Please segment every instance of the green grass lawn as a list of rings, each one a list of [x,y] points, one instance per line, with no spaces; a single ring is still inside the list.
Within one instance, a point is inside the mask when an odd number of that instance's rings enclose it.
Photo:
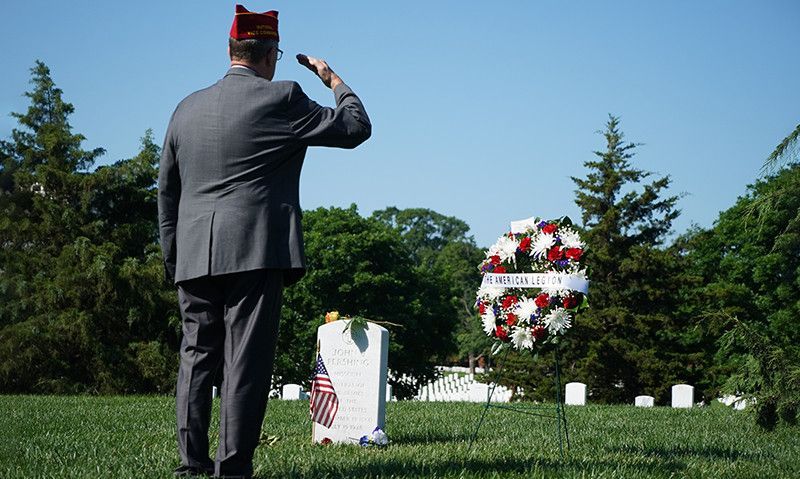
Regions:
[[[384,449],[363,449],[356,446],[312,446],[306,402],[273,400],[269,403],[264,432],[279,438],[273,445],[260,445],[255,458],[256,478],[413,477],[425,478],[562,477],[610,478],[621,477],[800,478],[800,428],[782,428],[772,433],[761,432],[747,415],[721,406],[689,410],[662,408],[645,409],[623,406],[568,407],[572,447],[564,461],[559,457],[554,421],[491,409],[472,451],[468,451],[468,440],[482,408],[480,404],[401,402],[387,404],[387,429],[392,444]],[[174,430],[173,398],[167,397],[64,397],[0,396],[0,478],[169,478],[178,461]],[[216,433],[217,423],[212,423],[212,434]]]

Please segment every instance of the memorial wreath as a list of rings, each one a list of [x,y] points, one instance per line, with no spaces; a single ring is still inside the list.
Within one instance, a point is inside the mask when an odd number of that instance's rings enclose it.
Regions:
[[[588,307],[588,286],[587,271],[583,261],[585,246],[568,217],[546,221],[535,218],[512,222],[510,232],[502,236],[487,250],[485,260],[479,265],[483,280],[477,294],[476,308],[478,309],[485,333],[499,341],[495,344],[494,353],[508,343],[518,350],[532,350],[539,344],[554,342],[572,326],[576,314]]]

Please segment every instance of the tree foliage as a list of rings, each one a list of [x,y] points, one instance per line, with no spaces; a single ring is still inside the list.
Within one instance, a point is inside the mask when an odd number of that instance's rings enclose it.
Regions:
[[[103,149],[82,150],[83,135],[73,133],[67,117],[74,111],[72,105],[63,101],[61,90],[55,87],[47,67],[38,61],[32,70],[32,90],[26,94],[31,102],[26,113],[14,113],[20,125],[0,147],[3,159],[3,193],[0,197],[0,304],[0,381],[5,392],[132,392],[170,389],[175,361],[170,344],[176,344],[174,294],[164,290],[160,280],[160,253],[155,243],[156,231],[155,179],[159,152],[149,131],[142,140],[142,149],[136,157],[89,172],[90,168]]]
[[[738,199],[735,205],[721,214],[711,229],[695,233],[687,239],[686,251],[693,267],[703,280],[703,286],[698,289],[696,304],[704,306],[710,335],[721,339],[719,345],[724,346],[716,356],[714,364],[728,393],[744,394],[756,401],[759,423],[769,428],[774,427],[779,417],[794,422],[800,401],[798,382],[800,378],[800,331],[796,323],[800,313],[800,236],[800,165],[793,164],[749,187],[748,194]],[[765,198],[770,198],[769,208],[752,208]]]
[[[771,154],[767,158],[763,166],[763,171],[767,172],[779,170],[782,166],[790,164],[797,161],[798,157],[798,141],[800,141],[800,124],[798,124],[775,148]]]
[[[465,222],[455,217],[447,216],[425,208],[398,209],[394,206],[374,212],[372,216],[391,227],[411,251],[417,272],[440,286],[446,304],[444,310],[450,321],[458,348],[455,360],[466,358],[471,368],[491,349],[491,342],[483,332],[474,307],[475,294],[481,279],[477,266],[484,254],[476,245],[473,237],[468,235],[469,227]]]
[[[667,193],[671,181],[668,175],[650,180],[651,174],[630,164],[638,144],[624,141],[618,118],[611,116],[603,133],[607,149],[594,152],[596,158],[583,163],[588,171],[585,178],[572,178],[577,187],[576,202],[582,213],[582,236],[587,245],[587,262],[592,280],[589,295],[590,309],[578,318],[564,345],[564,369],[566,378],[587,382],[593,400],[605,402],[631,402],[637,394],[650,394],[664,401],[671,383],[697,380],[703,367],[702,352],[692,353],[692,339],[687,337],[685,319],[677,313],[680,308],[680,285],[692,280],[684,276],[683,258],[671,248],[661,248],[679,211],[675,207],[679,197]]]

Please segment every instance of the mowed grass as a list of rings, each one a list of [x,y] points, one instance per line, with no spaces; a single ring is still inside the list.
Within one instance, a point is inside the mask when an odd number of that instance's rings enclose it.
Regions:
[[[480,404],[399,402],[387,405],[387,432],[392,442],[386,449],[367,449],[349,445],[325,446],[311,444],[307,402],[271,400],[263,431],[278,438],[272,445],[259,446],[255,460],[256,478],[337,478],[341,477],[452,478],[546,477],[629,478],[652,477],[767,478],[800,478],[800,428],[783,427],[772,433],[761,432],[747,415],[721,406],[687,410],[664,408],[643,409],[626,406],[567,407],[572,446],[565,460],[560,458],[553,420],[491,409],[471,452],[467,443],[482,410]],[[0,396],[0,478],[170,478],[178,463],[174,427],[174,403],[172,397],[140,396],[116,397]],[[217,421],[212,422],[212,444],[216,444]]]

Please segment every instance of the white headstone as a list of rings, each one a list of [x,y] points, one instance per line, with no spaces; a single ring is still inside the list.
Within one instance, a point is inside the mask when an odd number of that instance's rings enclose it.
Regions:
[[[282,389],[282,399],[287,400],[297,400],[304,399],[303,391],[301,386],[296,384],[285,384]]]
[[[571,382],[566,384],[565,391],[565,404],[570,405],[586,405],[586,386],[584,383],[576,382]]]
[[[482,383],[475,382],[470,385],[469,392],[469,401],[474,402],[481,402],[485,403],[488,399],[489,385]]]
[[[671,391],[671,406],[674,408],[692,408],[694,401],[694,390],[693,386],[682,384],[672,386]]]
[[[362,436],[369,434],[377,427],[385,428],[385,405],[387,398],[387,367],[389,340],[389,334],[386,329],[373,323],[369,323],[363,328],[346,328],[349,321],[339,320],[319,326],[317,336],[321,356],[328,372],[339,402],[339,407],[330,429],[313,422],[313,440],[318,443],[327,438],[334,442],[357,443]]]
[[[392,386],[388,384],[386,386],[386,400],[387,402],[392,400]]]
[[[217,386],[212,386],[212,399],[217,398],[219,394],[218,395],[218,390]]]
[[[640,407],[654,407],[654,397],[645,395],[640,395],[635,398],[635,406]]]

